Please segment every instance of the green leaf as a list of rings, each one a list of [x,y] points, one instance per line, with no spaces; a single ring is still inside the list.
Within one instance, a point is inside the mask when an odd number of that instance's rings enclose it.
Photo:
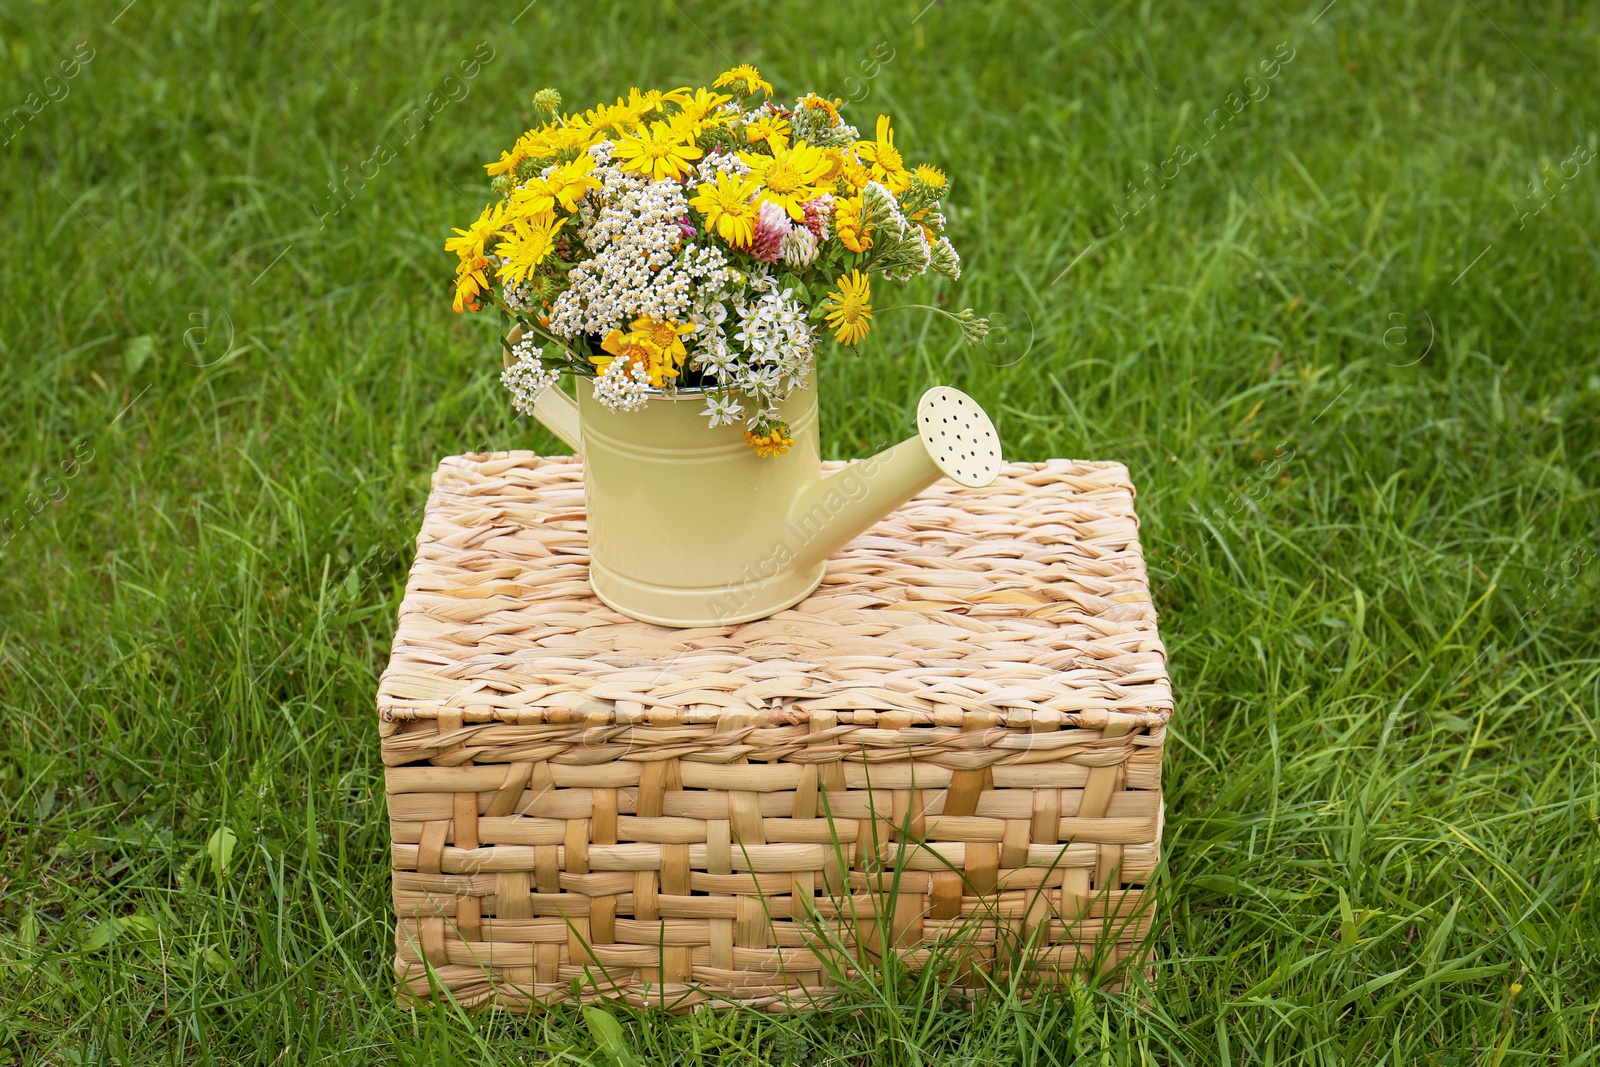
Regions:
[[[608,1013],[594,1006],[584,1006],[581,1013],[599,1049],[606,1058],[617,1067],[638,1067],[638,1061],[629,1048],[624,1030],[619,1022]]]
[[[810,305],[811,297],[807,286],[798,275],[790,272],[781,275],[778,280],[780,289],[786,288],[793,290],[792,295],[796,297],[801,304]]]
[[[110,944],[117,932],[118,928],[117,920],[111,919],[103,922],[94,927],[80,945],[81,950],[86,953],[102,951]]]
[[[1357,942],[1359,925],[1344,887],[1339,887],[1340,913],[1341,918],[1340,927],[1340,936],[1342,945],[1347,948],[1354,947]]]
[[[137,373],[140,369],[156,351],[154,338],[149,335],[141,335],[128,341],[123,351],[123,357],[126,370],[131,374]]]
[[[220,878],[227,874],[238,839],[236,834],[226,826],[221,826],[209,838],[205,847],[215,875]]]
[[[1306,898],[1307,893],[1255,885],[1231,876],[1219,874],[1207,874],[1194,877],[1191,881],[1195,886],[1227,896],[1250,896],[1273,900],[1298,900]]]
[[[1412,967],[1410,963],[1395,970],[1369,980],[1349,992],[1336,1003],[1335,1009],[1341,1009],[1353,1003],[1362,997],[1372,993],[1386,986],[1399,979]]]
[[[1432,971],[1437,964],[1444,946],[1449,937],[1459,911],[1460,898],[1456,897],[1444,918],[1428,939],[1424,947],[1421,958],[1425,971]]]
[[[130,936],[141,939],[151,938],[157,936],[157,924],[150,916],[136,915],[110,918],[98,924],[84,940],[80,946],[81,950],[86,953],[98,952],[105,949],[121,936]]]

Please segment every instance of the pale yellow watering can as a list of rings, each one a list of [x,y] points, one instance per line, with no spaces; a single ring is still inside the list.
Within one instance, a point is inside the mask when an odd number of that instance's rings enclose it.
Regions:
[[[970,397],[952,388],[936,387],[923,394],[918,407],[918,435],[825,477],[820,470],[817,401],[814,380],[794,392],[779,408],[795,444],[785,455],[763,458],[747,446],[739,426],[708,427],[699,391],[652,395],[642,410],[616,413],[594,400],[589,379],[579,379],[577,402],[554,386],[543,391],[534,408],[535,417],[584,459],[592,589],[605,604],[635,619],[673,627],[725,626],[768,616],[796,604],[819,586],[829,555],[944,474],[963,486],[982,487],[995,480],[1002,462],[998,437],[988,416]]]

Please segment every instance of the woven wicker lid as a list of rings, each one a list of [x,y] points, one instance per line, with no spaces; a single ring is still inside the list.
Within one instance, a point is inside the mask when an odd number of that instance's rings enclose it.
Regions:
[[[389,664],[379,683],[378,705],[385,721],[460,717],[463,722],[630,724],[797,723],[823,711],[835,722],[898,729],[910,726],[1101,726],[1113,713],[1154,728],[1167,720],[1173,704],[1133,510],[1134,490],[1121,464],[1054,460],[1041,464],[1007,464],[993,485],[967,489],[942,480],[837,552],[818,591],[795,607],[766,619],[720,628],[677,630],[636,622],[606,607],[589,591],[581,460],[510,452],[449,457],[435,474]]]

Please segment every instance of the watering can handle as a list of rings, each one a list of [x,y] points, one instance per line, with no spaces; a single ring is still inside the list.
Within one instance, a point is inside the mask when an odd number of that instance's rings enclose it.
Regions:
[[[551,384],[540,393],[533,407],[533,416],[552,433],[576,453],[583,449],[578,406],[557,384]]]

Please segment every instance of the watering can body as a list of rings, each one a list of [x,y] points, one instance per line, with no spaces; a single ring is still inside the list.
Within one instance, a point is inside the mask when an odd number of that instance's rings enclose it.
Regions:
[[[762,618],[794,605],[818,587],[829,554],[944,474],[974,487],[992,482],[1000,467],[999,445],[991,423],[973,400],[952,389],[930,389],[919,407],[919,435],[825,477],[820,469],[817,397],[814,380],[795,390],[778,408],[795,444],[784,455],[761,457],[748,447],[738,426],[708,427],[699,393],[652,394],[641,411],[615,412],[595,401],[590,380],[579,379],[577,401],[554,387],[545,390],[533,409],[536,417],[583,457],[592,589],[605,604],[638,620],[675,627],[719,627]]]

